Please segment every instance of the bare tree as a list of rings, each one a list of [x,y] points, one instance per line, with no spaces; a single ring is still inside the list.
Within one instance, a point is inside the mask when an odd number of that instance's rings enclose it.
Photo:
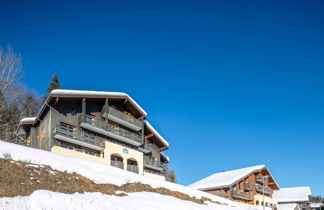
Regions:
[[[21,117],[34,115],[39,105],[39,99],[35,94],[31,93],[21,81],[23,73],[22,66],[22,59],[20,55],[15,52],[11,46],[8,46],[6,50],[0,47],[0,139],[10,141],[14,141],[15,137],[14,133],[17,126]]]
[[[0,89],[3,93],[11,87],[18,83],[19,82],[22,76],[22,60],[20,55],[14,52],[13,48],[9,45],[6,50],[0,48]]]

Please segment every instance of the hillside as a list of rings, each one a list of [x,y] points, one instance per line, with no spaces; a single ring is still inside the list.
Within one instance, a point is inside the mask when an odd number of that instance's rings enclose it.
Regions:
[[[106,165],[64,156],[40,150],[0,141],[0,175],[2,178],[0,184],[0,209],[115,209],[185,209],[225,209],[223,210],[242,209],[235,202],[216,196],[212,195],[177,184],[156,180]]]

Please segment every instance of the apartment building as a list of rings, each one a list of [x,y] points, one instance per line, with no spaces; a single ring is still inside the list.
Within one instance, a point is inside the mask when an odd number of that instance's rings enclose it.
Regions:
[[[56,89],[51,92],[36,117],[25,118],[21,120],[16,131],[18,138],[26,141],[29,146],[68,156],[95,161],[111,165],[132,172],[162,180],[165,180],[165,170],[170,158],[163,151],[169,149],[169,144],[154,128],[147,120],[147,113],[128,95],[124,93],[114,92],[86,91]]]

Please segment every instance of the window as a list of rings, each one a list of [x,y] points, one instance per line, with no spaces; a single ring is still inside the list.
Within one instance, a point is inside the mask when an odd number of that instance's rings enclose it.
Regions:
[[[60,147],[67,149],[68,147],[68,146],[64,144],[60,144]]]
[[[68,146],[68,149],[73,150],[74,150],[74,147],[72,146]]]

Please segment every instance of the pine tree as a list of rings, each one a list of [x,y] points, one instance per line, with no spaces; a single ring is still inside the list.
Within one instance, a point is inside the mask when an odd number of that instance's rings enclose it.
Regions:
[[[49,85],[47,89],[47,90],[49,94],[52,90],[56,89],[60,89],[61,88],[59,79],[57,74],[54,74],[52,77],[52,81]]]
[[[57,74],[54,74],[52,77],[52,81],[49,85],[47,89],[48,93],[49,95],[51,91],[55,89],[60,89],[61,87],[59,79]],[[42,99],[43,104],[44,103],[47,97],[47,96],[44,95]]]

